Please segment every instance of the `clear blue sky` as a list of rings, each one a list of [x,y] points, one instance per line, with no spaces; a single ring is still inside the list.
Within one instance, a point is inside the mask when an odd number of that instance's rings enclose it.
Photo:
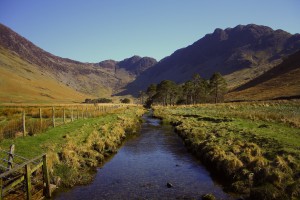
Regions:
[[[294,34],[300,32],[300,0],[294,0],[207,0],[0,0],[0,22],[9,27],[43,49],[55,55],[84,62],[97,62],[107,59],[121,60],[136,55],[153,57],[159,60],[178,49],[189,45],[201,38],[206,34],[213,32],[215,28],[223,28],[234,27],[239,24],[247,24],[252,23],[269,26],[274,29],[282,29]]]

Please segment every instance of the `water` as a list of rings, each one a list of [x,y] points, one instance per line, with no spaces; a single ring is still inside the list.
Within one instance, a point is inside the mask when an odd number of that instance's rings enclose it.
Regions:
[[[101,168],[98,169],[94,181],[89,185],[76,187],[69,191],[59,194],[55,199],[123,199],[201,199],[202,194],[210,193],[214,194],[218,199],[234,199],[224,192],[223,193],[221,186],[217,185],[212,179],[208,171],[187,151],[180,138],[174,132],[170,126],[161,126],[159,119],[154,119],[148,116],[144,116],[145,121],[138,136],[129,140],[120,148],[118,153],[108,162]],[[170,188],[166,187],[168,182],[174,186]]]

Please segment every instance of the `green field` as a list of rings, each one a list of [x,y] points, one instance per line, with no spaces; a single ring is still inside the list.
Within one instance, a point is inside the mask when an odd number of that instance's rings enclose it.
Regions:
[[[170,123],[175,126],[175,130],[183,139],[188,148],[213,172],[220,175],[228,182],[228,189],[238,193],[250,194],[250,199],[300,199],[300,134],[300,101],[278,101],[276,102],[231,103],[217,104],[208,104],[189,106],[159,107],[155,107],[154,115],[162,119],[166,123]]]
[[[164,123],[170,123],[175,127],[175,131],[181,136],[185,144],[193,154],[197,156],[212,173],[224,180],[225,186],[229,191],[246,196],[250,196],[250,199],[300,199],[300,101],[270,101],[268,102],[251,102],[170,106],[154,106],[154,116],[162,119]],[[137,106],[117,106],[109,105],[100,109],[91,104],[85,107],[61,105],[56,105],[56,119],[57,127],[52,128],[52,107],[48,105],[43,107],[43,123],[48,122],[49,126],[38,130],[40,123],[39,105],[23,107],[1,107],[0,111],[1,115],[0,127],[14,128],[14,121],[20,121],[23,111],[26,111],[27,128],[29,132],[31,125],[36,131],[26,136],[14,134],[12,138],[3,138],[0,142],[0,149],[8,150],[11,144],[15,144],[17,154],[28,158],[32,158],[43,153],[47,153],[52,183],[58,184],[57,180],[61,180],[60,185],[64,187],[71,187],[77,184],[89,183],[94,175],[92,171],[117,150],[127,134],[138,131],[141,115],[146,111],[142,108]],[[63,123],[63,111],[65,107],[66,123]],[[70,119],[72,108],[74,116],[74,122]],[[14,131],[22,131],[22,124]]]
[[[68,187],[78,184],[86,183],[90,181],[94,173],[89,172],[104,161],[106,157],[117,151],[117,148],[128,134],[136,132],[138,128],[140,117],[145,111],[141,107],[129,106],[118,108],[107,112],[92,118],[82,118],[66,124],[62,124],[54,128],[49,128],[44,132],[32,135],[32,136],[19,137],[12,139],[5,139],[0,142],[0,149],[8,151],[11,144],[15,144],[16,148],[16,154],[23,156],[27,158],[32,158],[43,153],[47,153],[48,159],[48,166],[50,169],[50,173],[52,180],[61,179],[61,186]]]

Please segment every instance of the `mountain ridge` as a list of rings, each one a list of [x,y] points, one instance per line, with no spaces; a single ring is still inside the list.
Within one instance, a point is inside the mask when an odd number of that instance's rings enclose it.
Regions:
[[[135,55],[133,56],[125,59],[121,61],[116,61],[111,59],[102,61],[94,65],[97,66],[104,67],[104,68],[116,70],[121,68],[124,69],[129,72],[133,75],[137,76],[144,71],[151,67],[157,63],[156,59],[149,57],[142,57]]]
[[[231,88],[234,88],[245,83],[267,71],[281,62],[283,57],[287,56],[300,49],[300,34],[293,34],[280,30],[274,30],[269,27],[251,24],[247,25],[239,25],[233,28],[228,28],[224,30],[216,28],[213,33],[207,34],[202,38],[187,47],[177,50],[169,56],[163,59],[154,66],[144,72],[134,81],[127,86],[127,91],[119,94],[133,93],[137,95],[139,90],[144,90],[151,83],[157,83],[165,79],[169,79],[181,83],[191,78],[193,74],[198,73],[204,78],[208,78],[215,72],[220,72],[227,80]]]
[[[299,98],[300,96],[300,50],[295,53],[289,56],[283,60],[283,62],[261,75],[248,82],[247,83],[236,88],[226,95],[226,98],[230,101],[243,101],[248,99],[257,100],[279,99],[292,98]]]
[[[47,73],[51,78],[59,83],[61,83],[72,89],[76,92],[97,97],[108,97],[122,89],[127,84],[135,79],[136,75],[133,70],[138,70],[137,67],[140,67],[140,72],[147,68],[151,67],[151,63],[145,63],[145,66],[142,64],[138,66],[127,66],[118,68],[115,70],[110,70],[96,63],[84,63],[66,58],[62,58],[54,55],[40,48],[28,40],[4,25],[0,23],[0,46],[2,49],[2,55],[7,53],[3,51],[8,51],[11,59],[15,59],[18,60],[19,58],[36,67],[43,73]],[[126,67],[131,69],[127,71]],[[145,60],[142,57],[141,60]],[[16,65],[11,67],[17,67]]]
[[[60,98],[55,96],[54,88],[65,88],[70,94],[82,99],[84,96],[95,97],[109,97],[112,95],[137,95],[140,90],[145,90],[150,83],[157,83],[162,80],[169,79],[179,83],[189,80],[193,74],[198,73],[204,78],[208,78],[213,72],[221,72],[227,80],[231,89],[237,88],[246,83],[267,72],[279,64],[287,57],[300,49],[300,34],[291,34],[282,30],[274,30],[270,27],[252,24],[244,25],[239,25],[233,28],[222,29],[218,28],[186,47],[177,50],[170,55],[157,62],[154,58],[148,57],[133,56],[120,61],[111,60],[107,60],[96,63],[84,63],[66,58],[62,58],[54,55],[38,47],[28,40],[4,25],[0,24],[0,52],[1,60],[0,71],[4,74],[10,74],[4,78],[10,85],[18,84],[18,77],[25,83],[30,85],[30,81],[47,76],[53,88],[48,88],[44,85],[42,90],[37,88],[34,92],[35,95],[41,95],[43,100],[49,96],[48,100]],[[5,79],[10,76],[15,78]],[[17,73],[14,74],[14,68]],[[39,84],[45,84],[40,81]],[[15,96],[19,96],[16,92]]]

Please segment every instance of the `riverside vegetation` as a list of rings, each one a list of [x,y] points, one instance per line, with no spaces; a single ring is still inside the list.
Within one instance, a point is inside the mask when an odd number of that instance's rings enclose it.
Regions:
[[[235,103],[211,104],[176,106],[171,106],[167,107],[159,106],[155,106],[154,116],[163,119],[163,122],[173,124],[176,131],[183,139],[187,147],[214,173],[225,179],[229,190],[243,194],[251,199],[300,199],[300,193],[300,101],[273,101],[271,102]]]
[[[53,183],[64,187],[70,187],[76,184],[82,184],[87,183],[92,179],[94,170],[99,164],[103,163],[106,157],[116,152],[118,147],[127,135],[135,132],[139,129],[140,119],[145,110],[137,106],[127,106],[114,109],[93,118],[80,118],[70,123],[53,128],[49,128],[44,132],[31,136],[12,138],[14,139],[5,139],[0,142],[0,149],[8,150],[11,144],[15,144],[16,148],[16,154],[23,156],[27,158],[31,158],[40,154],[46,151],[48,158],[48,165]]]
[[[26,135],[34,135],[43,132],[49,128],[68,123],[81,118],[87,118],[98,117],[104,113],[110,111],[119,107],[124,106],[120,104],[113,104],[109,103],[101,104],[94,103],[93,105],[83,104],[64,104],[42,105],[34,104],[28,105],[18,105],[0,106],[0,140],[4,139],[20,137]]]

